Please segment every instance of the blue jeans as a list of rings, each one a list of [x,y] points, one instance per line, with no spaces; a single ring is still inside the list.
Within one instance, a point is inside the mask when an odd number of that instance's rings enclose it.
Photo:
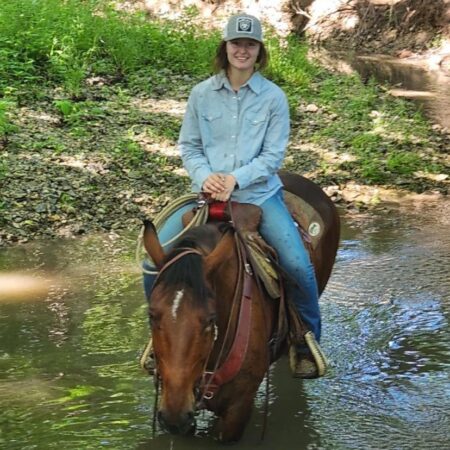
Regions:
[[[320,342],[321,330],[321,319],[318,299],[319,299],[318,289],[313,266],[308,253],[299,234],[297,227],[284,203],[281,189],[279,192],[260,205],[263,211],[262,219],[259,230],[265,241],[277,251],[280,263],[284,270],[299,284],[287,283],[287,293],[292,299],[303,322],[314,334],[317,341]]]
[[[318,290],[313,266],[310,260],[308,252],[304,246],[296,226],[283,201],[282,190],[260,205],[263,211],[262,219],[259,230],[265,241],[277,251],[280,264],[286,271],[302,288],[292,283],[287,283],[287,294],[292,298],[301,318],[307,327],[314,333],[318,342],[321,334],[321,320],[318,299]],[[159,232],[159,240],[164,243],[168,241],[182,230],[181,216],[196,204],[192,203],[184,206],[177,211],[164,223]],[[144,273],[144,289],[148,301],[156,276]],[[156,270],[147,259],[143,265],[146,270]],[[165,247],[165,251],[170,249],[170,245]]]

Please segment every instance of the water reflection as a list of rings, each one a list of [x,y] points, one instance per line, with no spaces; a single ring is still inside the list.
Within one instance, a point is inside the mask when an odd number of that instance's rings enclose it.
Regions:
[[[448,112],[450,109],[450,75],[440,71],[430,71],[418,66],[404,61],[393,58],[389,58],[366,56],[360,56],[353,59],[350,63],[353,69],[359,73],[363,79],[368,79],[372,76],[378,80],[397,87],[391,91],[393,95],[412,99],[423,108],[426,114],[436,122],[450,130],[450,118]]]
[[[303,382],[291,379],[286,360],[282,359],[272,368],[269,379],[269,418],[264,442],[260,442],[265,416],[265,385],[261,386],[255,404],[255,411],[242,441],[233,448],[240,449],[304,448],[309,449],[416,449],[445,448],[448,443],[449,378],[450,240],[448,229],[450,218],[450,202],[402,206],[394,211],[381,209],[375,213],[346,216],[341,245],[333,276],[321,300],[325,325],[323,345],[333,368],[325,378]],[[145,310],[139,274],[133,262],[134,237],[105,236],[77,241],[34,244],[0,251],[0,270],[35,272],[45,277],[62,281],[57,288],[49,289],[46,299],[34,302],[0,304],[0,422],[2,426],[0,447],[7,449],[64,448],[71,449],[111,448],[118,449],[201,449],[222,448],[207,433],[214,420],[210,413],[200,412],[196,437],[184,438],[167,436],[159,431],[152,437],[153,384],[138,368],[138,357],[147,337]]]
[[[56,282],[40,277],[28,274],[12,272],[7,273],[0,273],[0,303],[8,303],[28,301],[34,301],[46,298],[51,288]]]
[[[346,53],[329,54],[325,51],[315,51],[310,54],[312,58],[316,59],[324,66],[346,73],[358,73],[365,82],[373,77],[380,82],[388,84],[393,87],[390,92],[395,96],[404,97],[412,100],[420,106],[428,117],[450,131],[450,116],[448,112],[450,108],[450,73],[438,70],[429,71],[415,62],[381,55],[353,55]]]

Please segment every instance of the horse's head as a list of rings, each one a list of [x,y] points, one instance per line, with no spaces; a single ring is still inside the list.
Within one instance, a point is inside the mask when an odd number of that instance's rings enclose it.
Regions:
[[[172,433],[185,434],[195,429],[194,411],[196,402],[195,395],[196,387],[202,377],[217,335],[215,290],[210,276],[225,262],[224,253],[230,253],[230,243],[226,235],[222,240],[221,233],[212,227],[205,226],[197,231],[193,230],[166,255],[161,246],[154,228],[151,223],[146,223],[144,235],[144,247],[157,266],[160,272],[152,291],[149,310],[155,359],[158,373],[162,381],[162,391],[158,414],[158,418],[162,426]]]

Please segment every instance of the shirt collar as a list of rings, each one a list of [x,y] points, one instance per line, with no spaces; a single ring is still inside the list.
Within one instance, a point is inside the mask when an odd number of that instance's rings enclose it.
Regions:
[[[252,76],[247,82],[246,85],[248,85],[252,90],[255,94],[259,95],[262,89],[263,77],[258,70]]]
[[[251,77],[243,86],[248,86],[254,93],[258,95],[260,94],[263,80],[263,77],[257,70]],[[224,71],[222,71],[213,78],[212,87],[213,90],[219,90],[225,87],[231,90],[231,87],[229,81],[226,76]]]

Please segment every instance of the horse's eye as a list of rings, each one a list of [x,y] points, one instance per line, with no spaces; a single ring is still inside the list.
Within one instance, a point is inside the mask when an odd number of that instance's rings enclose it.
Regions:
[[[154,311],[150,310],[149,313],[149,318],[151,326],[156,326],[159,321],[160,317],[159,314],[155,313]]]

